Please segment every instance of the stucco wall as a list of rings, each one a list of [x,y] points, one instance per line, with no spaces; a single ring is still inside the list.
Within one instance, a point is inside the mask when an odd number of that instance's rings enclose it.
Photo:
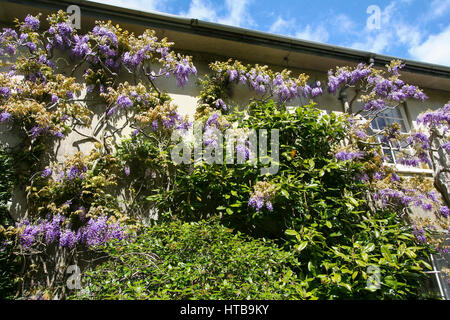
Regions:
[[[181,114],[188,115],[192,120],[197,106],[197,99],[200,89],[196,83],[198,78],[209,72],[208,64],[216,60],[227,60],[229,56],[211,55],[201,52],[190,52],[184,52],[193,56],[199,75],[191,77],[187,85],[182,88],[178,87],[174,78],[160,78],[155,81],[158,87],[163,91],[168,92],[173,99],[173,103],[177,105]],[[420,113],[429,108],[435,109],[450,101],[450,91],[424,89],[429,98],[428,102],[407,101],[406,106],[407,116],[410,127],[414,127],[414,121]],[[85,137],[73,132],[69,136],[55,144],[55,152],[57,161],[64,161],[66,155],[71,155],[78,151],[88,153],[92,147],[92,141],[86,141]],[[319,108],[328,112],[342,112],[343,108],[337,94],[330,95],[326,93],[313,100],[317,102]],[[237,85],[232,88],[232,102],[228,101],[232,106],[244,108],[254,93],[244,86]],[[327,74],[322,71],[304,69],[297,69],[292,63],[289,68],[294,76],[300,73],[310,74],[310,81],[321,81],[324,88],[327,82]],[[12,213],[16,216],[23,211],[24,195],[19,192],[15,192],[11,209]],[[97,105],[91,110],[95,111],[91,128],[78,129],[84,133],[91,134],[98,123],[98,119],[104,111],[104,105]],[[4,133],[5,125],[1,125],[1,131],[0,142],[13,146],[17,143],[17,138],[12,133]],[[300,98],[289,102],[288,105],[293,106],[303,105],[309,103],[308,99]],[[131,129],[127,127],[116,135],[117,142],[131,133]],[[264,61],[253,61],[249,52],[249,59],[243,63],[256,63],[265,64]],[[116,127],[123,125],[124,118],[115,120]],[[347,93],[349,100],[354,96],[350,88]],[[282,70],[283,66],[270,66],[275,70]],[[76,76],[81,82],[83,80],[80,72]],[[130,76],[124,76],[123,80],[131,80]],[[66,71],[70,70],[69,66]]]

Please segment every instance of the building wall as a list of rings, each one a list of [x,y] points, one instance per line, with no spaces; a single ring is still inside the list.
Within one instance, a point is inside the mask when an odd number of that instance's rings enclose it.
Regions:
[[[163,78],[155,80],[157,85],[161,90],[168,92],[173,99],[173,103],[177,105],[181,114],[188,115],[192,120],[197,106],[197,100],[200,90],[196,83],[199,77],[210,72],[208,67],[208,63],[218,60],[226,61],[231,56],[210,54],[201,51],[201,46],[198,52],[192,51],[185,52],[193,56],[198,72],[197,77],[193,76],[184,88],[177,87],[176,80],[172,77],[168,79]],[[449,91],[429,89],[425,88],[425,92],[429,97],[428,102],[407,101],[406,108],[407,119],[411,127],[415,126],[414,121],[420,113],[429,108],[436,109],[450,101],[450,87]],[[69,136],[55,145],[56,161],[64,161],[65,157],[79,151],[88,153],[92,147],[92,143],[73,131]],[[342,104],[337,95],[328,95],[324,89],[325,94],[314,99],[320,109],[330,112],[343,112]],[[255,94],[244,86],[237,85],[232,88],[232,101],[229,105],[244,109],[249,100]],[[327,73],[319,70],[310,70],[303,68],[297,68],[291,63],[289,68],[294,76],[300,73],[310,74],[310,81],[321,81],[323,87],[326,88],[327,78]],[[15,216],[24,211],[24,195],[19,192],[15,192],[11,210]],[[94,108],[94,116],[91,128],[79,130],[89,135],[97,124],[99,118],[104,110],[104,106],[99,105]],[[10,132],[1,134],[0,141],[13,146],[17,143],[17,138]],[[305,105],[309,103],[308,99],[300,98],[289,102],[289,106]],[[125,128],[115,141],[119,142],[121,138],[128,136],[131,132],[131,128]],[[249,59],[241,62],[266,64],[264,61],[255,61],[251,59],[251,52],[247,52]],[[281,71],[284,67],[278,64],[270,66],[272,69]],[[115,125],[120,126],[124,123],[124,119],[116,119]],[[349,101],[354,95],[350,88],[348,94]],[[81,72],[75,76],[82,82]],[[131,80],[130,76],[124,76],[123,80]]]

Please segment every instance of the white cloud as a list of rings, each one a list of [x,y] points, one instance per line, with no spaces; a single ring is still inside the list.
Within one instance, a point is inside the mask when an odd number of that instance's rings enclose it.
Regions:
[[[450,66],[450,25],[439,34],[431,35],[422,43],[418,45],[414,46],[409,49],[409,52],[415,59],[427,62],[432,63]]]
[[[313,27],[308,24],[303,28],[297,23],[295,19],[291,19],[287,20],[279,16],[276,21],[273,23],[269,29],[269,32],[274,33],[291,36],[305,40],[320,42],[325,42],[329,39],[329,34],[326,28],[321,24],[317,27]]]
[[[213,7],[209,2],[201,0],[192,0],[190,4],[188,12],[184,13],[184,12],[180,13],[181,15],[202,20],[211,21],[217,21],[217,15],[214,8]]]
[[[165,1],[163,0],[93,0],[93,2],[103,3],[106,4],[120,7],[134,9],[144,11],[153,11],[162,10],[164,9]]]
[[[250,4],[250,0],[241,0],[237,1],[233,0],[226,0],[226,7],[228,12],[227,16],[218,20],[219,24],[220,23],[237,26],[250,25],[254,25],[254,22],[250,15],[248,11],[248,5]]]
[[[357,40],[350,44],[350,47],[357,49],[378,53],[385,53],[395,47],[406,47],[406,49],[418,45],[423,37],[424,31],[422,31],[418,25],[412,25],[403,21],[401,13],[396,6],[398,2],[394,1],[382,10],[381,14],[380,29],[374,29],[370,30],[366,27],[360,32]],[[409,3],[409,0],[400,0],[400,2]]]
[[[289,35],[296,24],[295,19],[286,20],[281,17],[278,17],[276,21],[273,23],[269,29],[269,32],[274,33]]]
[[[356,49],[372,52],[379,53],[381,53],[389,48],[391,39],[391,34],[387,33],[380,33],[374,36],[372,35],[366,35],[366,38],[362,41],[357,41],[353,43],[350,47]]]
[[[314,41],[319,42],[325,42],[327,41],[329,37],[329,33],[328,32],[324,26],[320,25],[314,29],[308,24],[303,30],[296,32],[295,36],[301,39]]]
[[[431,14],[432,12],[433,17],[439,17],[446,13],[450,8],[450,0],[435,0],[430,3],[431,10]]]
[[[339,14],[332,20],[332,24],[334,28],[338,31],[342,33],[351,33],[355,32],[356,25],[353,20],[346,15],[344,14]]]
[[[181,12],[180,15],[198,19],[236,26],[249,26],[255,24],[248,11],[248,6],[252,0],[243,0],[239,1],[227,0],[225,2],[225,7],[216,7],[207,0],[192,0],[190,4],[188,12]]]

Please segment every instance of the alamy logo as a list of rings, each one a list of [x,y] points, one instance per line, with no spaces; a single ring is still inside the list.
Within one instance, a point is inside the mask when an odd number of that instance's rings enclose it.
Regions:
[[[381,10],[379,6],[375,5],[371,5],[367,8],[366,13],[371,15],[367,18],[366,25],[368,30],[372,30],[376,29],[377,30],[381,29]]]
[[[368,278],[366,282],[366,287],[368,290],[375,291],[381,288],[381,272],[379,267],[371,265],[367,268],[367,272],[370,276]]]
[[[72,28],[76,29],[80,29],[81,27],[81,11],[79,6],[75,5],[72,5],[68,6],[66,11],[69,16],[69,22]]]
[[[81,289],[81,272],[80,268],[76,265],[69,265],[67,269],[66,273],[71,274],[68,278],[66,282],[68,289],[72,290],[77,289],[77,290]]]
[[[203,132],[203,125],[195,122],[192,129],[187,131],[183,130],[175,130],[172,135],[172,142],[177,143],[171,152],[172,161],[176,164],[187,164],[191,163],[193,150],[193,157],[195,164],[203,161],[208,164],[234,164],[236,159],[236,164],[242,164],[247,163],[255,165],[259,162],[262,166],[260,172],[263,176],[267,174],[272,175],[278,173],[279,163],[279,129],[272,129],[269,131],[265,129],[231,128],[223,132],[216,128],[207,128]],[[269,141],[269,132],[270,134],[270,156],[268,151]]]

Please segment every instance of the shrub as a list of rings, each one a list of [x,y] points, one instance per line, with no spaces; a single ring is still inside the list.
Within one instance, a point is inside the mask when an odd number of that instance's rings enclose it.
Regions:
[[[11,197],[11,192],[14,180],[13,164],[13,160],[6,152],[4,147],[0,145],[0,299],[10,298],[12,294],[14,286],[13,282],[16,266],[13,260],[13,257],[10,253],[10,246],[6,239],[7,228],[13,226],[13,221],[7,209],[7,203]]]
[[[224,227],[213,220],[185,223],[174,221],[145,229],[135,241],[107,245],[105,251],[112,256],[112,260],[86,273],[84,280],[86,287],[77,295],[72,295],[72,299],[252,299],[297,299],[314,297],[313,292],[308,292],[308,284],[297,277],[294,271],[300,265],[293,253],[284,251],[272,242],[264,239],[253,239]]]

